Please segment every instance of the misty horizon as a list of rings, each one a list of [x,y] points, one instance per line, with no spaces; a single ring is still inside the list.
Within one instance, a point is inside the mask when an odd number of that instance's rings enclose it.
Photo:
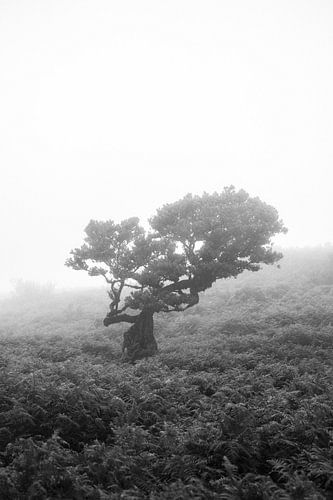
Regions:
[[[11,280],[4,286],[0,287],[0,299],[3,299],[18,296],[22,298],[28,294],[20,292],[20,288],[30,291],[36,297],[45,295],[46,299],[54,294],[88,291],[92,289],[104,290],[106,303],[107,297],[106,293],[109,288],[101,276],[90,276],[86,272],[70,270],[64,266],[64,276],[55,276],[54,279],[41,280],[33,277],[20,277]],[[239,281],[243,282],[245,276],[249,281],[254,283],[261,280],[261,274],[263,273],[263,280],[267,273],[271,276],[273,273],[277,278],[286,279],[286,269],[291,271],[290,259],[294,264],[298,261],[304,265],[304,260],[317,267],[321,261],[322,268],[325,273],[325,260],[330,259],[327,262],[327,276],[331,271],[331,260],[333,253],[333,244],[327,243],[323,245],[298,247],[295,246],[285,247],[274,245],[274,250],[283,254],[282,259],[272,265],[261,264],[261,270],[255,273],[247,271],[235,277],[231,277],[217,280],[216,283]]]

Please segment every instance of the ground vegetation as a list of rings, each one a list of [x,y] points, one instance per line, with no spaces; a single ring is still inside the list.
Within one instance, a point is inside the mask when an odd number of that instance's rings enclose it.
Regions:
[[[31,294],[17,304],[17,296],[2,301],[0,319],[0,499],[7,500],[85,499],[89,500],[126,499],[174,500],[179,499],[298,500],[329,499],[333,498],[333,365],[333,283],[330,279],[331,246],[311,251],[296,250],[285,251],[280,270],[269,267],[258,274],[249,273],[214,286],[204,294],[201,303],[180,315],[175,313],[158,315],[155,332],[161,349],[158,356],[130,364],[119,361],[124,329],[122,324],[106,330],[99,320],[103,305],[104,290],[89,290],[75,293],[53,290],[43,296]]]

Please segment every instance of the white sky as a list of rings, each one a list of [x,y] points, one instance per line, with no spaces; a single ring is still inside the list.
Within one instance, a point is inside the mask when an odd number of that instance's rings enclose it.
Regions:
[[[83,230],[91,218],[116,220],[133,215],[148,217],[163,203],[176,200],[188,192],[218,191],[231,183],[276,206],[290,232],[277,240],[282,246],[333,243],[332,204],[333,108],[333,2],[329,0],[53,0],[0,0],[0,211],[1,233],[0,258],[2,263],[0,289],[8,288],[11,278],[51,280],[60,284],[87,283],[92,279],[62,266],[71,248],[82,244]]]

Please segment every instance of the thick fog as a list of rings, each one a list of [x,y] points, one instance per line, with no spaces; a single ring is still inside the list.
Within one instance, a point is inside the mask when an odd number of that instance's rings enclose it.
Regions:
[[[191,193],[219,191],[226,185],[233,184],[275,206],[290,231],[275,241],[283,247],[333,243],[332,205],[333,109],[333,5],[331,1],[212,0],[207,2],[192,0],[163,1],[66,0],[50,1],[36,0],[22,1],[0,0],[0,7],[0,201],[1,235],[0,258],[2,263],[0,290],[8,290],[15,279],[51,281],[60,286],[95,283],[100,281],[63,267],[71,248],[81,245],[84,228],[90,219],[120,219],[135,215],[145,220],[161,205]]]

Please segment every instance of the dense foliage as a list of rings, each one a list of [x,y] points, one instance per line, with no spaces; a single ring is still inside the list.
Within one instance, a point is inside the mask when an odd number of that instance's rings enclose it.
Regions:
[[[131,352],[130,359],[134,360],[156,353],[157,347],[153,334],[153,314],[157,312],[176,312],[183,311],[199,303],[199,293],[209,288],[219,279],[237,276],[245,270],[256,271],[260,269],[260,264],[272,264],[281,258],[281,254],[272,250],[271,237],[285,230],[276,210],[257,198],[252,198],[243,190],[237,191],[231,186],[219,193],[198,195],[188,195],[176,202],[164,205],[150,220],[150,231],[145,231],[139,224],[139,218],[133,217],[116,224],[113,220],[103,221],[91,220],[85,230],[85,244],[71,251],[71,256],[65,264],[75,270],[83,270],[94,276],[102,276],[109,286],[110,310],[104,321],[105,326],[123,321],[135,324],[129,332],[129,345],[123,344]],[[137,346],[130,345],[130,337]]]
[[[18,307],[15,300],[2,303],[1,321],[0,390],[0,498],[4,500],[47,499],[223,499],[255,500],[282,499],[330,499],[333,495],[333,394],[332,390],[333,316],[333,279],[330,283],[329,248],[318,260],[287,252],[280,271],[269,268],[260,273],[229,281],[206,292],[200,305],[181,314],[159,315],[156,330],[162,353],[157,357],[130,365],[117,361],[121,345],[122,325],[117,325],[112,333],[104,328],[97,319],[101,313],[103,291],[83,292],[77,295],[52,293],[43,300],[38,293],[36,302],[32,295],[22,302],[20,314],[16,321],[12,313]],[[26,322],[22,328],[22,314]],[[290,269],[298,270],[293,276]]]

